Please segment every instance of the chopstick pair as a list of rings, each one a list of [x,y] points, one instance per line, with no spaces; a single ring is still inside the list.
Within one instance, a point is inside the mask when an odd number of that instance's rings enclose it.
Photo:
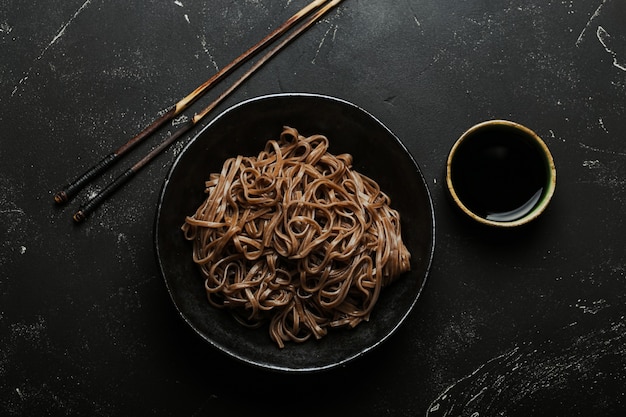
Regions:
[[[318,21],[322,16],[344,0],[314,0],[253,46],[185,97],[170,107],[159,117],[126,143],[108,155],[69,184],[62,190],[55,194],[54,201],[58,204],[65,204],[79,192],[86,184],[105,171],[139,143],[154,133],[164,124],[180,114],[218,82],[271,43],[287,33],[292,27],[307,16],[306,20],[267,52],[238,79],[205,108],[181,125],[169,136],[147,154],[79,208],[73,215],[73,220],[78,223],[84,221],[88,215],[132,178],[136,173],[153,159],[196,125],[255,72],[288,44]]]

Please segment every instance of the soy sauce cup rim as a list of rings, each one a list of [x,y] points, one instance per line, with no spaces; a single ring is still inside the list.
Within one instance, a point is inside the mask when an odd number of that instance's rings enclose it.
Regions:
[[[446,182],[448,191],[456,206],[466,215],[473,220],[484,225],[501,228],[508,228],[517,227],[529,223],[541,215],[548,206],[553,196],[556,185],[556,170],[554,160],[548,147],[545,143],[534,131],[523,125],[512,121],[498,119],[496,120],[489,120],[478,123],[466,130],[456,141],[452,147],[448,155],[446,169]],[[454,160],[458,153],[460,145],[471,138],[477,131],[494,128],[503,127],[514,130],[532,140],[540,151],[543,157],[542,159],[547,173],[547,180],[539,199],[528,213],[519,218],[509,221],[492,220],[477,214],[468,207],[459,196],[456,190],[452,175]]]

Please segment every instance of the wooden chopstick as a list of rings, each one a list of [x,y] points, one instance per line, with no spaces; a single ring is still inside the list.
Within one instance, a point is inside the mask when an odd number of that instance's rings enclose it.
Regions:
[[[162,125],[171,120],[187,108],[218,82],[260,51],[285,33],[314,10],[323,4],[328,0],[314,0],[287,20],[281,25],[210,78],[186,96],[173,105],[169,106],[165,112],[139,133],[120,147],[113,151],[54,195],[54,201],[58,204],[65,204],[72,198],[89,182],[102,173],[116,162],[125,154],[145,139],[157,131]]]
[[[264,55],[216,99],[200,112],[184,123],[172,134],[131,167],[119,176],[94,197],[83,205],[74,213],[73,218],[75,222],[79,223],[85,220],[87,216],[131,179],[138,172],[153,159],[177,140],[197,124],[256,71],[288,44],[314,24],[326,13],[344,0],[332,0],[314,13],[309,18]]]

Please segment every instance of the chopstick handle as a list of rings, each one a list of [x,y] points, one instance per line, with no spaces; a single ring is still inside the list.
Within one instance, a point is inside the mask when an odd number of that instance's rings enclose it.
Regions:
[[[115,162],[119,156],[117,153],[110,153],[80,176],[70,183],[65,188],[54,195],[54,201],[58,204],[63,204],[67,202],[77,194],[85,185],[103,172]]]
[[[86,219],[90,213],[92,213],[97,207],[126,183],[135,175],[136,171],[131,168],[124,172],[93,198],[80,207],[78,211],[73,216],[73,220],[78,223],[80,223]]]
[[[177,130],[140,160],[133,165],[132,167],[125,171],[93,198],[80,207],[78,211],[73,215],[73,219],[76,223],[80,223],[86,219],[94,210],[112,195],[121,188],[137,173],[153,159],[181,137],[184,134],[190,130],[196,123],[191,119],[181,125]]]
[[[57,192],[54,196],[54,201],[58,204],[65,204],[72,198],[89,182],[106,170],[136,145],[152,134],[168,121],[172,119],[175,115],[176,107],[172,106],[159,117],[146,127],[139,133],[126,143],[113,152],[108,155],[95,165],[87,170],[87,171],[65,187],[62,191]]]

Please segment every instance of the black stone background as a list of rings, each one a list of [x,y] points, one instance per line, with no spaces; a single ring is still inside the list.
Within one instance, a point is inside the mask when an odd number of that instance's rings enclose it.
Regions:
[[[435,258],[425,291],[405,324],[377,350],[340,369],[312,375],[286,375],[254,369],[226,357],[198,338],[176,314],[156,265],[153,243],[153,227],[158,193],[170,165],[193,133],[165,152],[80,227],[70,221],[77,203],[95,192],[156,142],[143,143],[130,157],[83,191],[71,205],[56,208],[51,197],[61,186],[146,126],[160,110],[177,101],[307,3],[303,0],[261,1],[174,1],[68,0],[63,2],[2,0],[0,4],[0,416],[66,415],[120,416],[358,415],[362,416],[619,415],[626,409],[625,207],[626,203],[626,4],[619,0],[550,1],[406,0],[347,0],[273,60],[223,103],[214,114],[247,98],[278,92],[310,92],[330,95],[353,102],[375,115],[401,139],[422,169],[433,196],[437,225]],[[451,206],[445,194],[444,170],[446,155],[456,138],[473,124],[496,117],[522,122],[542,136],[552,151],[557,165],[557,191],[550,208],[532,227],[513,233],[489,233],[464,221]],[[186,113],[202,108],[217,91]]]

